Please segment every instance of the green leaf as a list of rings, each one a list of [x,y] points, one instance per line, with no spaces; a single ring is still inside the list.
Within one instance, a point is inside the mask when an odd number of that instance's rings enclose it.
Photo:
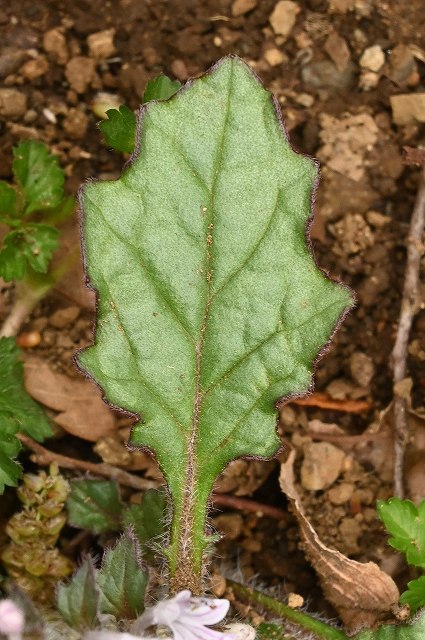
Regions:
[[[173,503],[171,542],[168,552],[173,588],[180,589],[201,573],[207,539],[204,534],[207,503],[216,477],[232,459],[244,456],[273,457],[281,444],[276,432],[276,399],[309,391],[315,359],[335,329],[341,314],[353,304],[349,290],[330,281],[315,265],[305,234],[317,170],[312,160],[292,150],[282,128],[276,104],[242,60],[229,56],[168,101],[148,103],[142,113],[139,152],[117,181],[88,183],[82,195],[87,273],[99,296],[96,343],[78,356],[82,366],[101,385],[109,402],[142,417],[132,431],[132,444],[154,451],[168,483]]]
[[[74,628],[82,629],[93,628],[98,622],[97,618],[99,599],[99,592],[96,584],[95,571],[92,559],[88,557],[84,561],[81,566],[72,577],[68,585],[60,585],[57,592],[57,608],[67,624]]]
[[[3,181],[0,181],[0,221],[5,221],[16,216],[16,193],[15,189]]]
[[[181,86],[180,82],[176,80],[172,80],[164,74],[161,74],[153,79],[148,81],[143,95],[142,102],[143,103],[154,100],[167,100],[176,93]]]
[[[39,273],[46,273],[48,269],[51,258],[58,245],[58,238],[59,234],[58,230],[49,225],[35,223],[27,225],[21,229],[12,231],[5,236],[4,241],[4,247],[0,252],[0,274],[6,282],[16,279],[22,279],[26,274],[28,267]]]
[[[377,505],[378,515],[392,537],[388,541],[391,546],[400,551],[406,554],[406,558],[408,563],[425,569],[425,499],[417,508],[410,500],[402,500],[398,498],[391,498],[387,501],[379,501]]]
[[[5,486],[16,486],[18,480],[22,475],[22,469],[14,460],[18,454],[21,448],[21,444],[15,436],[17,431],[16,422],[11,414],[0,411],[0,495],[4,492]]]
[[[72,480],[70,494],[67,500],[67,507],[70,524],[83,529],[88,529],[97,534],[104,532],[121,530],[121,517],[123,506],[120,500],[117,482],[102,480]]]
[[[64,172],[60,167],[56,156],[52,155],[45,144],[32,140],[22,142],[13,149],[14,159],[12,167],[18,184],[24,194],[26,201],[25,214],[28,215],[32,212],[55,207],[59,204],[63,196]]]
[[[369,630],[361,632],[351,637],[351,640],[422,640],[425,636],[425,614],[422,613],[419,617],[412,621],[412,623],[407,625],[382,625],[376,630]]]
[[[20,352],[13,338],[0,338],[0,360],[1,364],[0,373],[0,495],[4,490],[5,486],[16,486],[17,481],[22,474],[21,469],[14,459],[22,447],[15,434],[20,431],[39,441],[53,434],[42,408],[26,393],[23,378],[23,366],[19,359]]]
[[[118,619],[134,619],[144,610],[144,595],[148,577],[141,564],[141,558],[140,546],[135,535],[130,529],[123,535],[114,548],[107,550],[102,563],[102,567],[97,576],[97,583],[100,589],[100,609],[102,613],[111,614]]]
[[[42,408],[37,404],[25,390],[23,375],[23,364],[19,359],[20,351],[15,342],[15,338],[0,338],[0,414],[13,416],[16,425],[16,429],[39,441],[52,435],[52,430]]]
[[[420,608],[425,607],[425,576],[418,577],[418,579],[408,582],[408,590],[403,593],[400,598],[400,603],[409,605],[411,611],[414,613]]]
[[[150,543],[164,534],[167,502],[165,492],[152,489],[146,492],[143,497],[141,505],[133,504],[128,507],[123,513],[123,522],[125,526],[131,526],[134,530],[137,537],[142,547],[142,553],[144,557],[152,561],[154,556],[151,550]]]
[[[136,117],[132,111],[127,107],[123,105],[116,109],[110,109],[106,111],[108,119],[99,123],[99,127],[105,139],[106,144],[113,149],[122,152],[132,153],[134,149],[136,136]]]

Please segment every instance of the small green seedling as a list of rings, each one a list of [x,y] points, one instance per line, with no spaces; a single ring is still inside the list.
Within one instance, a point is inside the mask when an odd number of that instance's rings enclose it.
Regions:
[[[0,276],[6,281],[21,280],[33,272],[46,274],[52,256],[58,245],[59,232],[55,225],[74,210],[74,199],[65,196],[63,191],[64,175],[56,157],[52,155],[44,144],[33,140],[28,140],[21,143],[13,149],[14,157],[12,168],[15,181],[13,186],[0,180],[0,222],[7,225],[10,230],[3,239],[3,246],[0,252]]]
[[[136,132],[137,122],[135,114],[127,106],[123,105],[116,109],[108,109],[106,112],[108,119],[99,123],[99,128],[103,135],[107,145],[114,150],[131,154],[134,150],[136,138]],[[162,74],[157,77],[148,81],[146,87],[142,100],[142,104],[146,103],[153,100],[166,100],[176,93],[181,86],[180,82],[171,79]]]
[[[410,501],[397,498],[391,498],[387,501],[379,501],[377,506],[379,516],[391,536],[388,541],[391,546],[405,555],[408,564],[425,570],[425,499],[417,506]],[[408,582],[408,589],[400,596],[400,604],[408,604],[412,613],[425,606],[425,575]]]
[[[129,527],[133,529],[141,547],[143,558],[150,563],[154,563],[155,555],[152,551],[152,540],[156,543],[163,540],[165,532],[166,495],[163,491],[149,490],[144,494],[141,504],[124,505],[120,499],[119,488],[116,482],[107,480],[78,479],[71,483],[71,490],[67,503],[67,508],[69,516],[69,523],[73,526],[89,530],[96,534],[123,530]]]
[[[87,275],[98,296],[96,343],[78,354],[79,365],[97,381],[109,403],[137,415],[130,445],[154,452],[169,487],[171,532],[166,552],[172,593],[185,589],[202,594],[210,537],[207,526],[208,504],[214,481],[231,460],[244,456],[271,458],[281,446],[276,431],[278,400],[309,391],[315,360],[353,302],[349,290],[327,278],[316,266],[306,236],[317,171],[314,161],[292,151],[283,128],[279,107],[244,62],[229,56],[165,101],[148,102],[141,110],[138,139],[131,162],[117,181],[88,183],[82,191],[83,237]]]
[[[15,281],[15,299],[9,314],[0,330],[0,336],[15,336],[28,316],[36,305],[61,278],[77,255],[73,250],[52,270],[51,259],[59,244],[59,232],[56,226],[73,213],[75,206],[75,199],[64,194],[64,171],[60,168],[57,157],[52,155],[44,144],[32,139],[21,143],[13,149],[14,157],[12,168],[15,181],[13,185],[0,180],[0,221],[9,228],[0,245],[0,275],[6,282]]]
[[[66,623],[71,627],[83,630],[97,627],[101,620],[100,616],[107,614],[114,617],[118,620],[136,618],[144,609],[144,593],[147,585],[148,575],[141,562],[140,546],[134,533],[129,529],[123,535],[113,548],[106,550],[100,570],[95,568],[94,563],[90,557],[86,558],[68,585],[61,585],[58,590],[57,599],[58,609]]]

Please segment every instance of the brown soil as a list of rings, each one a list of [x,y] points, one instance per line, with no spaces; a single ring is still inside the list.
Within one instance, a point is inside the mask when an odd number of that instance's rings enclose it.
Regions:
[[[298,472],[309,445],[320,440],[311,436],[312,427],[321,433],[359,435],[369,429],[379,431],[379,416],[392,400],[392,375],[390,359],[400,307],[408,228],[418,182],[418,170],[402,165],[402,145],[424,145],[424,128],[403,104],[401,117],[394,114],[392,96],[425,92],[424,16],[422,0],[399,4],[368,0],[299,0],[295,24],[287,38],[274,32],[269,20],[277,0],[252,1],[252,10],[235,17],[231,8],[247,2],[175,0],[74,0],[68,3],[57,0],[14,0],[0,4],[0,82],[26,96],[26,108],[21,109],[22,94],[0,120],[0,178],[9,179],[13,145],[23,138],[35,137],[47,143],[59,156],[67,176],[67,190],[73,194],[87,177],[112,178],[119,175],[124,157],[107,149],[96,126],[98,119],[91,109],[99,90],[119,95],[120,101],[136,109],[147,80],[162,72],[183,81],[204,71],[221,56],[231,52],[243,56],[280,100],[293,145],[300,151],[320,158],[323,178],[318,193],[312,239],[319,266],[355,289],[359,303],[338,332],[330,351],[318,365],[315,388],[336,399],[367,399],[371,408],[363,414],[289,405],[282,410],[281,436],[298,450]],[[308,489],[308,480],[298,484],[307,514],[325,543],[358,560],[375,560],[398,579],[399,566],[394,560],[374,511],[375,500],[392,495],[391,438],[355,443],[331,441],[346,454],[339,475],[320,489]],[[268,586],[280,586],[282,593],[296,591],[313,601],[312,608],[325,610],[314,573],[298,548],[298,529],[290,513],[280,521],[223,507],[220,515],[215,511],[215,526],[229,535],[219,545],[216,570],[240,571],[245,578],[255,575]],[[75,379],[80,376],[72,362],[72,352],[90,341],[93,318],[92,298],[82,290],[82,273],[76,271],[38,306],[23,331],[39,331],[42,342],[29,351]],[[236,471],[227,489],[235,495],[250,495],[262,502],[286,508],[278,487],[276,469],[252,470],[252,463]],[[424,413],[425,312],[423,308],[415,320],[409,343],[408,371],[412,379],[412,404]],[[113,28],[113,47],[104,58],[96,58],[88,40],[92,34]],[[425,475],[412,475],[418,453],[410,450],[406,474],[407,490],[414,484],[417,497],[425,497]],[[378,45],[383,65],[375,72],[360,64],[364,50]],[[54,447],[78,458],[80,439],[66,434]],[[78,316],[58,326],[53,314],[71,306],[78,308]],[[6,315],[14,290],[5,287],[1,314]],[[89,443],[84,443],[84,453],[99,461]],[[66,230],[67,243],[75,242],[75,230]]]

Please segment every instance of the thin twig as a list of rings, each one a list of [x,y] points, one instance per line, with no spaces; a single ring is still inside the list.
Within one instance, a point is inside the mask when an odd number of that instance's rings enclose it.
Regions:
[[[115,480],[120,484],[138,490],[146,490],[159,487],[159,481],[148,480],[139,476],[127,472],[117,467],[103,463],[93,463],[68,457],[49,450],[36,442],[31,438],[23,434],[19,434],[18,437],[22,443],[34,453],[32,460],[40,465],[48,465],[53,462],[57,463],[59,467],[74,470],[76,469],[109,478]]]
[[[401,498],[404,496],[404,485],[403,481],[405,448],[408,440],[408,429],[406,400],[400,393],[398,385],[406,376],[407,366],[407,355],[409,335],[414,315],[418,311],[419,283],[419,275],[420,261],[423,249],[422,242],[422,237],[425,221],[425,165],[422,169],[417,196],[411,219],[408,241],[408,248],[403,292],[400,315],[395,343],[392,354],[394,393],[394,425],[395,429],[394,448],[394,495]]]
[[[94,463],[81,460],[62,455],[47,449],[28,436],[21,434],[17,434],[20,441],[35,454],[31,458],[34,462],[42,466],[46,466],[54,462],[60,467],[73,470],[79,470],[109,478],[124,486],[143,491],[161,486],[161,481],[148,480],[119,468],[105,463]],[[213,493],[212,501],[215,506],[225,506],[256,513],[261,513],[272,518],[280,520],[286,515],[284,511],[272,506],[255,501],[225,494]]]
[[[247,511],[266,516],[279,520],[284,518],[288,515],[284,510],[252,500],[226,494],[213,493],[212,498],[213,506],[225,506],[244,511]]]

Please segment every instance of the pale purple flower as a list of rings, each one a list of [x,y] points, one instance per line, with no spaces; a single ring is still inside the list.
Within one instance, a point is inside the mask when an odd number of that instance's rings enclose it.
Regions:
[[[20,639],[24,626],[24,615],[21,609],[10,599],[4,599],[0,601],[0,633],[7,635],[11,639]]]
[[[230,604],[228,600],[196,597],[192,597],[191,592],[186,590],[179,593],[173,598],[158,602],[155,606],[147,609],[135,622],[131,628],[131,633],[105,632],[91,632],[85,636],[85,640],[136,640],[147,639],[147,636],[142,635],[150,626],[161,625],[168,627],[172,633],[174,640],[235,640],[233,635],[214,630],[208,627],[221,621],[227,613]]]

